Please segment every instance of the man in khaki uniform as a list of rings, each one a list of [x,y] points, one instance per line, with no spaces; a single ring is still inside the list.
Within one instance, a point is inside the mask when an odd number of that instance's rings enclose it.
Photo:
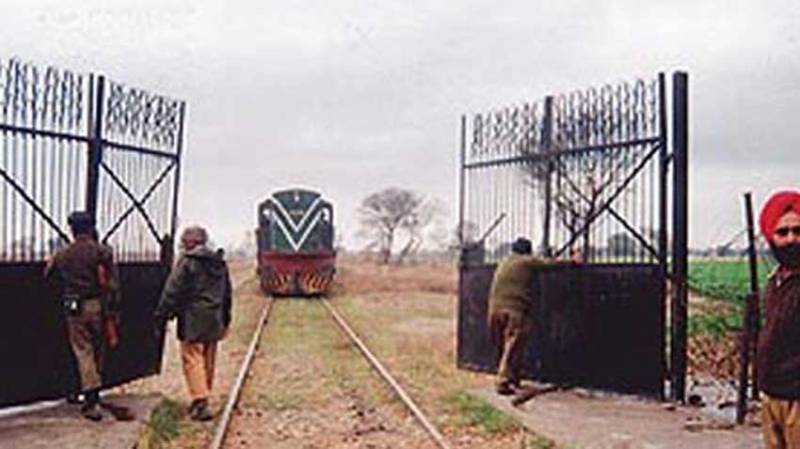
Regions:
[[[493,341],[501,349],[496,387],[498,394],[507,395],[514,393],[514,388],[519,386],[519,372],[522,353],[531,330],[531,321],[535,298],[533,287],[535,268],[545,264],[543,260],[532,256],[532,245],[528,239],[518,238],[512,245],[512,254],[498,266],[495,272],[490,292],[488,322],[489,330]]]
[[[768,449],[800,449],[800,191],[783,191],[772,195],[763,208],[760,218],[760,227],[779,265],[769,279],[763,296],[766,307],[766,325],[759,334],[756,362],[760,388],[764,393],[762,403],[762,419],[764,440]]]
[[[49,277],[57,275],[62,283],[62,303],[64,308],[70,343],[78,365],[81,387],[85,400],[81,412],[85,418],[96,421],[102,420],[102,415],[98,408],[105,348],[103,325],[104,312],[108,305],[104,303],[104,298],[109,297],[109,289],[115,288],[118,283],[116,279],[99,279],[98,273],[104,272],[113,275],[117,273],[110,248],[101,245],[93,238],[94,218],[86,212],[74,212],[67,219],[75,240],[66,248],[56,253],[46,267],[45,275]]]
[[[211,420],[212,416],[208,410],[208,401],[213,384],[217,342],[224,337],[231,320],[231,302],[232,292],[227,266],[220,251],[215,252],[207,247],[208,237],[206,230],[197,226],[185,229],[181,237],[181,253],[167,281],[155,314],[156,324],[162,330],[166,320],[177,317],[177,331],[181,346],[181,354],[186,382],[192,399],[189,412],[192,419],[200,421]]]

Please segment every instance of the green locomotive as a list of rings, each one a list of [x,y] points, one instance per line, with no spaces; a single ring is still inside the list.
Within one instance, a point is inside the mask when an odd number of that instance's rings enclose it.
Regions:
[[[258,249],[258,273],[262,290],[269,295],[280,296],[317,296],[327,294],[334,276],[336,254],[333,244],[334,237],[333,208],[330,202],[325,200],[318,192],[299,188],[294,188],[275,192],[258,206],[258,227],[256,232]]]

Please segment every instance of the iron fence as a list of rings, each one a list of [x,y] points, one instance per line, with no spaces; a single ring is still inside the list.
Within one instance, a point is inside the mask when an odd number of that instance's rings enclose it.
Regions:
[[[0,314],[0,360],[14,360],[0,371],[0,407],[42,399],[57,398],[79,389],[74,358],[69,348],[57,282],[42,278],[46,259],[70,241],[66,221],[70,212],[84,209],[95,216],[100,239],[113,247],[120,272],[120,309],[119,346],[109,355],[104,368],[104,388],[159,372],[164,340],[153,337],[153,314],[169,269],[176,223],[185,102],[124,85],[93,74],[88,75],[50,67],[43,68],[14,59],[0,61],[0,304],[5,313]]]
[[[101,239],[114,247],[118,261],[158,261],[166,237],[174,234],[176,223],[178,184],[185,109],[184,102],[124,85],[101,76],[81,74],[52,67],[41,68],[32,64],[13,59],[0,62],[0,177],[0,261],[19,262],[42,260],[69,241],[65,219],[72,210],[87,210],[96,216]]]
[[[664,220],[658,205],[665,162],[657,156],[666,145],[663,76],[649,80],[641,80],[545,98],[541,101],[509,107],[473,116],[471,121],[464,120],[463,179],[463,199],[461,225],[462,242],[468,245],[480,241],[487,261],[499,260],[510,252],[510,244],[516,236],[525,236],[538,242],[539,252],[546,255],[563,256],[571,249],[580,249],[588,261],[596,262],[646,262],[663,261],[666,242],[659,241]]]
[[[91,77],[51,67],[43,69],[31,64],[12,59],[7,61],[0,60],[0,143],[2,156],[0,194],[0,261],[22,261],[41,260],[69,239],[64,227],[69,211],[84,208],[86,187],[85,169],[89,143],[88,139]]]
[[[103,135],[104,151],[102,155],[98,207],[99,227],[104,230],[102,240],[118,249],[119,257],[124,260],[158,260],[165,236],[174,235],[178,172],[182,144],[183,102],[123,85],[112,81],[104,106]]]

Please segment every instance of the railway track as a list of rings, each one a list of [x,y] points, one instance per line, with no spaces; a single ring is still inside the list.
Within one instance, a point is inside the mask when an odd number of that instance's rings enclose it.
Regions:
[[[419,424],[425,431],[436,447],[443,449],[450,449],[449,445],[441,433],[384,365],[365,344],[330,301],[326,299],[319,300],[339,330],[363,357],[370,366],[391,389],[394,394],[411,413]],[[241,365],[215,429],[209,448],[218,449],[225,447],[228,431],[234,418],[234,413],[241,396],[254,360],[259,356],[259,347],[264,331],[270,323],[270,317],[276,301],[270,298],[265,304],[261,311],[259,320],[250,342],[245,358]],[[270,354],[263,354],[265,358]]]

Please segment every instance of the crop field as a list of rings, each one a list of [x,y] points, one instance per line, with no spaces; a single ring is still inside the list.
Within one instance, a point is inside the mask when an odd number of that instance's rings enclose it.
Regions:
[[[689,268],[688,281],[690,289],[701,295],[711,298],[725,300],[740,303],[744,301],[749,291],[749,265],[747,259],[696,259],[689,262]],[[764,259],[759,259],[758,268],[759,286],[763,289],[767,278],[773,267],[773,263]]]
[[[688,330],[689,338],[689,366],[691,374],[709,374],[720,379],[734,379],[738,374],[738,358],[741,330],[743,329],[745,300],[750,290],[749,266],[747,258],[735,259],[695,259],[690,261],[688,281],[691,292],[689,310]],[[758,278],[759,286],[762,290],[774,265],[771,261],[762,258],[758,259]]]

